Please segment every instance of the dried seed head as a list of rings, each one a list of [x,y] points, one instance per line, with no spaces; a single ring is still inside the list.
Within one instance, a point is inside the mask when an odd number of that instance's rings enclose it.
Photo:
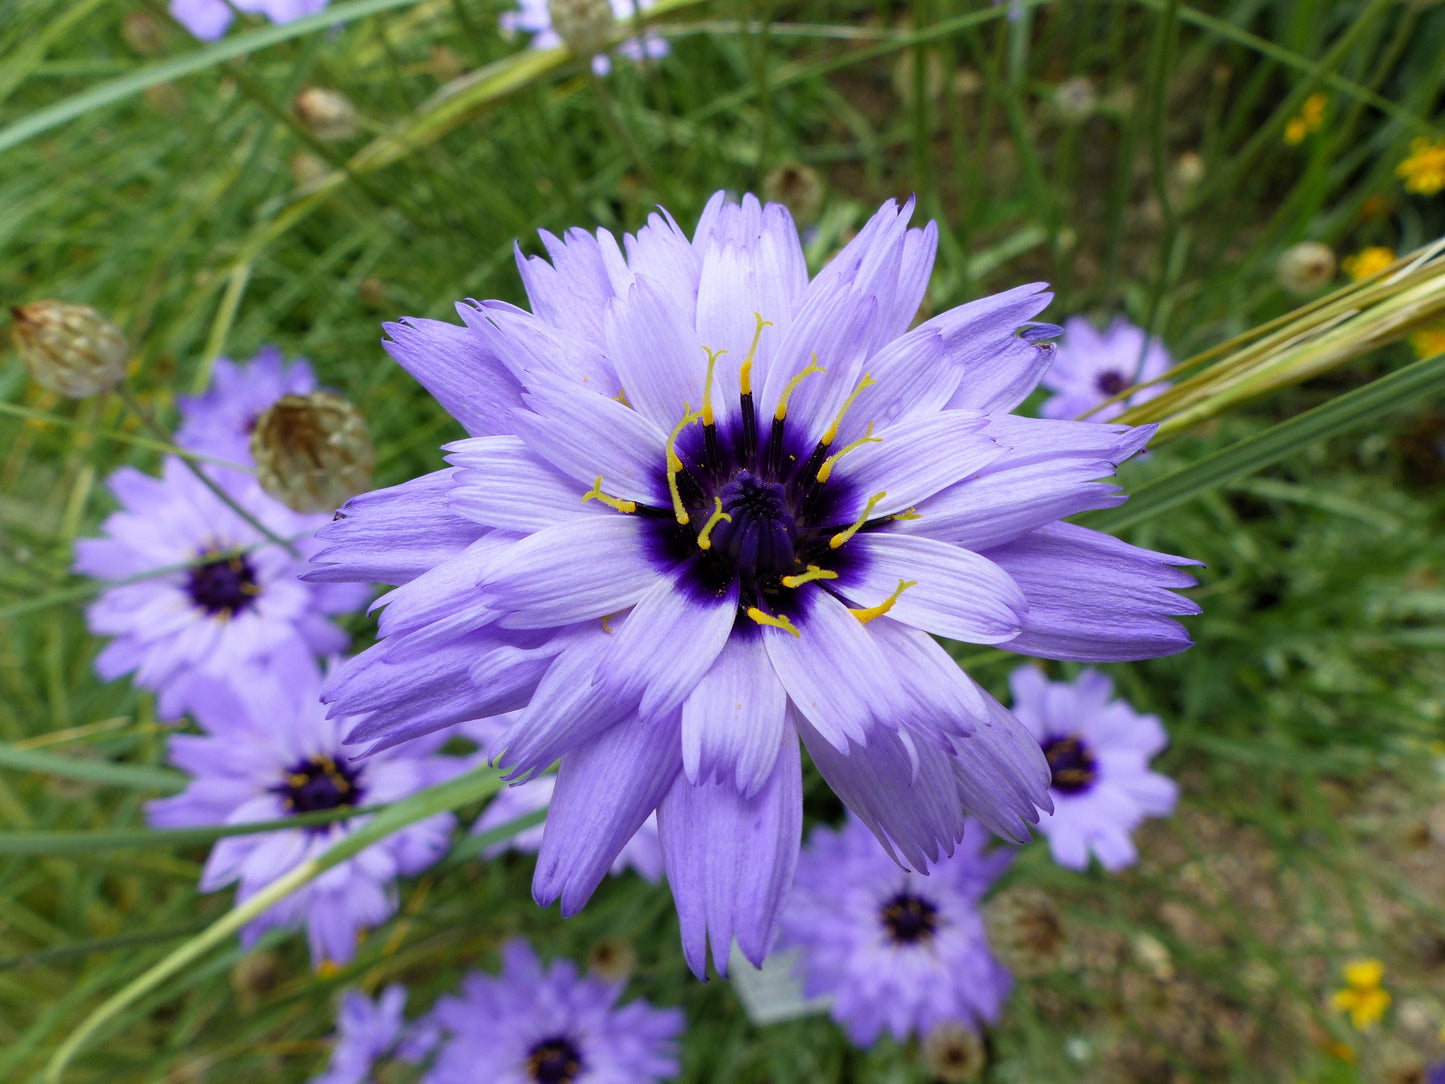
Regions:
[[[375,452],[359,410],[334,393],[319,391],[304,395],[287,394],[259,416],[251,434],[251,451],[263,490],[297,512],[329,511],[368,487],[375,461]]]
[[[1305,241],[1292,246],[1284,251],[1278,260],[1276,271],[1278,280],[1283,288],[1290,293],[1302,296],[1315,293],[1330,283],[1335,276],[1336,258],[1329,246],[1317,241]]]
[[[259,949],[241,958],[232,969],[230,979],[239,1007],[245,1015],[254,1011],[263,996],[275,988],[285,975],[284,963],[279,953],[269,949]]]
[[[620,937],[609,936],[601,939],[591,948],[588,958],[589,969],[601,980],[612,983],[626,982],[635,971],[637,959],[634,947],[630,942]]]
[[[1097,93],[1093,83],[1087,77],[1079,76],[1064,81],[1055,88],[1053,103],[1054,113],[1064,124],[1079,124],[1087,120],[1095,113],[1098,103]]]
[[[811,167],[796,161],[789,161],[773,169],[765,178],[763,188],[765,198],[769,201],[781,203],[788,207],[794,219],[801,223],[808,223],[816,219],[821,208],[824,196],[824,187],[818,172]]]
[[[919,90],[916,74],[918,60],[916,48],[908,48],[900,51],[893,69],[893,88],[903,102],[913,103]],[[948,74],[944,60],[936,49],[926,49],[924,53],[922,87],[925,102],[933,103],[941,98],[948,84]]]
[[[572,53],[583,57],[590,56],[603,50],[612,38],[616,22],[610,0],[548,0],[547,5],[553,29]]]
[[[319,181],[330,173],[330,169],[326,162],[318,156],[309,152],[298,152],[289,158],[289,165],[292,178],[298,188],[305,188]]]
[[[999,892],[985,907],[985,921],[989,943],[1004,964],[1021,977],[1037,976],[1052,970],[1060,964],[1067,942],[1067,928],[1062,913],[1050,897],[1036,888],[1020,885]]]
[[[1201,155],[1194,151],[1188,150],[1181,153],[1175,161],[1171,178],[1177,190],[1181,192],[1187,192],[1193,189],[1205,178],[1205,164]]]
[[[369,275],[363,278],[358,286],[358,296],[363,305],[370,310],[380,310],[385,308],[388,304],[389,291],[385,281],[378,277]]]
[[[933,1077],[945,1084],[959,1084],[976,1079],[981,1073],[987,1061],[984,1045],[978,1034],[962,1024],[950,1022],[938,1025],[929,1032],[923,1042],[923,1052],[926,1068]]]
[[[293,109],[299,121],[316,139],[329,142],[348,139],[355,135],[359,127],[359,115],[350,100],[338,92],[320,87],[306,87],[298,94],[293,104]]]
[[[136,54],[145,57],[156,57],[163,53],[167,45],[169,36],[165,27],[155,16],[143,11],[133,11],[126,16],[122,24],[121,35],[127,46]]]
[[[45,388],[71,398],[82,398],[113,389],[124,376],[129,354],[128,342],[119,328],[90,306],[45,300],[12,309],[14,338],[21,358],[33,379]]]

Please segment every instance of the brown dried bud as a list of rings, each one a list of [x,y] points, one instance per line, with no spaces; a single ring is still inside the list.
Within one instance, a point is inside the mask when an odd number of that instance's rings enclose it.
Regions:
[[[1093,116],[1098,106],[1098,97],[1093,82],[1085,76],[1077,76],[1064,81],[1054,89],[1053,110],[1058,119],[1065,124],[1073,125],[1082,123]]]
[[[1329,246],[1317,241],[1305,241],[1292,246],[1284,251],[1279,258],[1276,269],[1278,281],[1286,291],[1299,296],[1308,295],[1319,291],[1333,280],[1336,270],[1336,258]]]
[[[989,943],[1004,964],[1021,977],[1032,977],[1047,973],[1059,965],[1067,944],[1067,928],[1062,913],[1052,899],[1037,888],[1020,885],[1001,891],[985,907],[985,922]]]
[[[241,958],[232,969],[230,978],[241,1012],[248,1015],[254,1012],[263,997],[278,986],[285,975],[284,963],[279,953],[269,949],[258,949]]]
[[[579,56],[590,56],[603,50],[612,38],[616,23],[610,0],[548,0],[547,6],[553,29],[572,52]]]
[[[127,15],[123,21],[121,31],[122,37],[128,47],[138,55],[146,57],[156,57],[164,52],[168,43],[169,35],[165,27],[155,16],[143,11],[133,11]]]
[[[370,310],[380,310],[385,308],[388,303],[389,292],[385,281],[375,276],[368,275],[363,278],[358,286],[358,296],[363,305]]]
[[[926,1068],[932,1076],[946,1084],[963,1084],[978,1077],[988,1061],[983,1043],[977,1033],[959,1023],[944,1023],[935,1027],[927,1034],[922,1047]]]
[[[636,969],[637,959],[635,950],[630,942],[620,937],[608,936],[598,941],[590,950],[588,958],[589,969],[599,978],[606,982],[614,983],[625,982],[630,978]]]
[[[128,342],[118,327],[90,306],[44,300],[25,306],[12,308],[14,338],[21,358],[33,379],[45,388],[71,398],[82,398],[113,389],[124,377],[129,354]]]
[[[376,455],[360,412],[349,402],[330,392],[318,391],[305,395],[286,394],[259,416],[252,431],[250,447],[261,486],[267,493],[297,512],[319,512],[334,509],[369,486]]]
[[[289,158],[289,165],[292,178],[298,188],[308,188],[330,174],[330,168],[325,161],[318,156],[309,152],[298,152]]]
[[[765,200],[785,204],[797,222],[807,223],[815,220],[821,209],[825,192],[821,177],[813,168],[797,161],[789,161],[775,168],[767,174],[763,186]]]
[[[338,92],[320,87],[306,87],[298,94],[292,106],[299,121],[316,139],[325,142],[345,140],[355,135],[359,127],[359,115],[350,100]]]

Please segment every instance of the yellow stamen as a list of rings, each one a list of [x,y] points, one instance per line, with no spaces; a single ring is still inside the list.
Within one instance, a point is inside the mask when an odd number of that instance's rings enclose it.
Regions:
[[[823,579],[835,579],[839,577],[835,571],[826,570],[815,564],[809,564],[804,573],[782,577],[781,584],[789,589],[794,589],[808,582]]]
[[[715,418],[711,401],[711,390],[716,359],[726,353],[726,349],[715,352],[705,345],[701,347],[706,353],[708,357],[708,363],[704,387],[701,416],[704,425],[709,427],[715,425]]]
[[[629,407],[631,406],[626,396],[625,389],[620,387],[617,395],[613,397],[613,400]]]
[[[811,363],[793,378],[786,386],[779,400],[775,413],[775,420],[780,421],[785,420],[788,403],[792,394],[803,380],[809,375],[818,374],[826,375],[826,370],[817,365],[816,354],[813,354]]]
[[[856,521],[848,528],[832,537],[829,542],[830,548],[835,549],[839,548],[847,542],[866,523],[875,507],[886,495],[886,491],[882,491],[870,497],[864,509]]]
[[[916,506],[907,510],[891,515],[888,519],[899,520],[916,520],[922,517],[917,513]]]
[[[732,516],[722,511],[721,497],[715,497],[715,510],[699,534],[697,539],[699,547],[703,550],[708,550],[711,546],[710,534],[718,522],[725,520],[731,522]]]
[[[609,614],[602,617],[601,622],[602,628],[605,633],[609,634],[613,631],[609,625],[611,619],[619,615],[621,611],[617,613]]]
[[[849,452],[867,443],[881,442],[883,438],[873,438],[871,434],[873,422],[869,422],[863,437],[850,443],[823,461],[817,473],[817,481],[822,484],[827,482],[836,463]],[[826,436],[823,442],[827,442]]]
[[[836,437],[838,429],[846,413],[858,396],[865,388],[876,385],[870,374],[865,374],[858,385],[841,406],[830,427],[821,438],[821,442],[825,447],[830,445]]]
[[[636,502],[629,500],[625,500],[610,496],[602,492],[601,487],[603,476],[599,475],[596,480],[592,489],[587,492],[582,498],[583,503],[595,499],[608,506],[620,512],[627,514],[635,513],[637,508]]]
[[[745,611],[747,616],[759,625],[775,627],[785,630],[795,637],[801,638],[800,632],[787,617],[770,615],[765,613],[757,607],[750,607]]]
[[[874,619],[888,613],[906,589],[917,585],[917,581],[907,581],[900,579],[898,586],[888,598],[876,606],[864,608],[850,608],[850,612],[864,625]]]
[[[756,326],[754,335],[747,355],[740,368],[740,393],[745,396],[751,394],[750,376],[761,334],[764,327],[773,326],[771,322],[763,319],[760,313],[755,312]]]
[[[683,468],[683,464],[675,449],[675,443],[682,430],[700,418],[700,414],[692,411],[689,404],[684,402],[684,416],[671,432],[666,445],[666,459],[669,488],[677,524],[686,525],[689,521],[689,514],[683,506],[677,482],[677,475]]]

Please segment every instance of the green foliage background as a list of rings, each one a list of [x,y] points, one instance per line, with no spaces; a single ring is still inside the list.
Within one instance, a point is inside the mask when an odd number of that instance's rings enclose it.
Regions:
[[[216,46],[200,46],[168,21],[161,4],[0,0],[0,297],[15,305],[49,296],[99,306],[131,336],[137,394],[167,419],[177,397],[204,388],[215,356],[248,357],[266,342],[311,359],[321,380],[361,405],[379,450],[378,485],[430,471],[459,429],[378,347],[379,322],[402,314],[448,318],[458,297],[522,299],[512,245],[537,252],[536,228],[636,229],[659,202],[688,228],[714,189],[760,190],[777,167],[800,162],[818,171],[823,202],[803,223],[814,269],[887,197],[912,194],[941,227],[931,311],[1036,278],[1056,285],[1052,315],[1127,313],[1184,357],[1285,312],[1296,303],[1274,281],[1278,254],[1299,239],[1408,251],[1445,231],[1445,200],[1406,197],[1394,173],[1413,136],[1440,136],[1445,8],[1390,0],[1236,0],[1196,6],[1160,0],[995,7],[949,2],[671,2],[653,23],[673,51],[655,65],[620,61],[605,82],[563,52],[531,53],[496,29],[504,4],[482,0],[359,0],[287,28],[246,21]],[[1072,921],[1067,966],[1021,986],[991,1039],[990,1081],[1374,1080],[1407,1055],[1438,1058],[1445,1007],[1445,828],[1429,829],[1445,793],[1441,416],[1438,397],[1297,450],[1277,464],[1128,529],[1131,541],[1204,560],[1192,652],[1109,671],[1136,707],[1162,715],[1174,741],[1161,766],[1184,784],[1180,815],[1144,833],[1142,865],[1122,877],[1068,874],[1030,846],[1008,876],[1054,892]],[[96,587],[68,574],[73,539],[93,533],[112,506],[102,479],[123,462],[154,469],[162,454],[113,395],[70,404],[31,387],[11,351],[0,356],[0,826],[0,1080],[29,1080],[99,1002],[229,907],[194,891],[205,847],[26,833],[142,828],[141,802],[162,792],[166,722],[126,682],[99,683],[81,607]],[[628,878],[609,880],[583,915],[565,923],[530,902],[530,858],[447,866],[402,887],[402,911],[341,974],[313,975],[295,938],[271,937],[259,964],[229,944],[125,1010],[68,1069],[67,1081],[306,1080],[324,1065],[337,990],[405,980],[419,1010],[513,934],[579,959],[608,935],[632,940],[641,961],[629,993],[688,1009],[687,1081],[928,1080],[915,1046],[855,1051],[825,1017],[753,1028],[726,982],[696,983],[682,965],[668,891]],[[1298,389],[1204,426],[1124,470],[1133,489],[1408,362],[1400,343]],[[1327,1010],[1345,959],[1381,956],[1397,1010],[1365,1037]],[[311,84],[343,91],[362,113],[363,132],[345,143],[318,143],[294,118],[292,99]],[[1297,147],[1282,141],[1285,124],[1315,92],[1327,94],[1325,124]],[[1059,84],[1082,75],[1098,97],[1090,117],[1070,123],[1058,110]],[[1012,656],[961,651],[970,672],[1001,694]],[[814,780],[809,818],[834,819],[840,808]],[[313,156],[329,179],[297,187],[296,156]],[[138,16],[161,29],[156,46],[135,47]]]

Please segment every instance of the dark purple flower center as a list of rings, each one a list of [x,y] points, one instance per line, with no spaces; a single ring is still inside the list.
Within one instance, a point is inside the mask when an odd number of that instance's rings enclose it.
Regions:
[[[286,770],[284,781],[270,789],[281,796],[289,813],[306,813],[358,805],[363,793],[359,770],[343,760],[339,761],[327,756],[316,755],[296,763]]]
[[[1130,384],[1123,374],[1116,370],[1105,370],[1097,375],[1095,382],[1096,388],[1106,396],[1111,397],[1121,392]]]
[[[194,603],[208,614],[228,617],[251,608],[261,592],[255,578],[255,573],[246,557],[239,555],[214,560],[190,569],[188,591]]]
[[[527,1061],[527,1070],[532,1080],[540,1084],[572,1084],[584,1068],[579,1050],[569,1038],[560,1035],[542,1039],[531,1048]]]
[[[753,576],[785,573],[794,570],[798,531],[783,485],[764,481],[744,469],[723,486],[720,492],[721,508],[732,519],[720,519],[715,525],[711,535],[712,548],[722,557],[732,562],[739,570]]]
[[[1052,773],[1052,788],[1062,793],[1073,794],[1084,792],[1093,786],[1097,779],[1097,759],[1077,733],[1050,738],[1041,744]]]
[[[921,897],[905,891],[900,893],[886,901],[880,911],[880,919],[891,941],[898,945],[910,945],[929,940],[938,928],[937,907]]]

